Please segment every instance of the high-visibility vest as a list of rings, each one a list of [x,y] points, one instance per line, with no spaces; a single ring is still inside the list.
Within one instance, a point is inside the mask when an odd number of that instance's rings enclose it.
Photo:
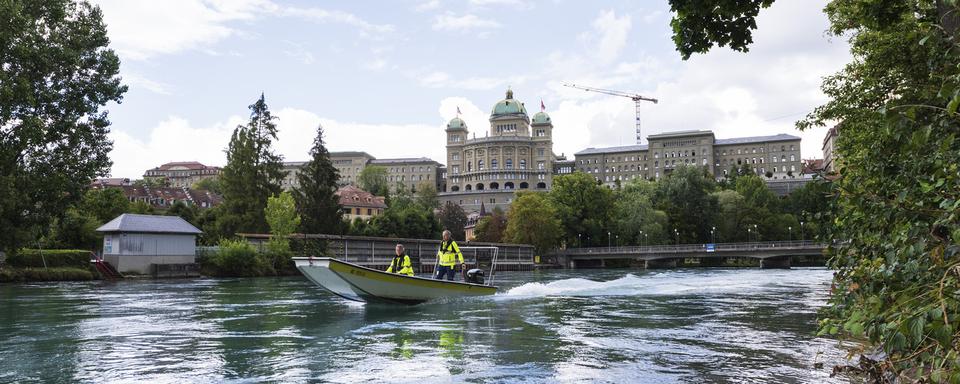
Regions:
[[[439,260],[439,264],[442,266],[453,267],[457,262],[464,263],[464,259],[456,242],[452,240],[449,242],[441,242],[437,256]]]
[[[408,255],[404,254],[394,258],[391,263],[386,272],[391,273],[405,274],[406,275],[413,276],[414,272],[412,268],[412,264]]]

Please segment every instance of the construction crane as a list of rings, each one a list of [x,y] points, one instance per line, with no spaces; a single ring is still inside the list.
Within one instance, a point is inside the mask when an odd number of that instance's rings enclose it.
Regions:
[[[640,116],[641,102],[645,101],[649,102],[658,103],[658,99],[645,97],[640,95],[621,91],[603,89],[577,85],[575,84],[565,83],[562,85],[569,87],[591,92],[596,92],[611,95],[625,97],[632,99],[635,103],[636,118],[636,140],[637,144],[640,144],[642,139],[641,132],[641,123]]]

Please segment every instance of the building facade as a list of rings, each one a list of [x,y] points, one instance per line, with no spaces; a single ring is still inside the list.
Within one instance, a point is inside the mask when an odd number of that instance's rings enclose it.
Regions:
[[[675,132],[648,136],[648,144],[602,148],[591,148],[575,153],[575,169],[589,174],[609,187],[637,178],[652,180],[659,179],[678,167],[683,165],[704,167],[718,179],[724,178],[732,169],[748,165],[759,175],[770,181],[799,178],[803,168],[800,156],[800,137],[785,134],[725,139],[716,139],[712,131],[699,130]]]
[[[336,193],[343,210],[343,217],[350,221],[360,218],[365,220],[381,214],[387,208],[384,197],[376,196],[355,186],[349,185],[340,188]]]
[[[143,175],[144,179],[161,179],[168,183],[169,187],[183,187],[190,188],[197,182],[205,179],[218,177],[221,171],[220,167],[207,166],[198,162],[191,161],[189,162],[175,162],[167,163],[155,168],[146,171]]]
[[[425,157],[415,158],[373,159],[368,162],[368,166],[377,166],[385,168],[387,172],[387,179],[390,186],[391,192],[396,192],[401,187],[407,191],[415,193],[423,187],[423,183],[430,184],[438,191],[442,191],[443,186],[442,177],[442,164]]]
[[[439,195],[441,202],[453,201],[469,212],[479,211],[481,204],[486,204],[487,209],[499,207],[505,210],[512,201],[515,191],[522,190],[548,191],[551,187],[555,163],[557,159],[552,150],[552,135],[553,125],[549,115],[542,111],[535,114],[531,120],[523,103],[514,99],[512,90],[507,90],[505,98],[494,105],[489,118],[489,131],[482,137],[471,136],[466,124],[459,116],[449,121],[445,130],[447,147],[446,172],[443,176],[445,187]]]
[[[835,150],[836,140],[838,136],[838,127],[834,126],[829,129],[824,139],[822,148],[824,159],[823,170],[828,173],[836,173],[836,154]]]

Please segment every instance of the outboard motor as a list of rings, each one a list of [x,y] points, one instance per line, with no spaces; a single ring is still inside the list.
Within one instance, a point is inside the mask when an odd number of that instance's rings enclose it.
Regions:
[[[476,269],[471,269],[467,271],[466,276],[466,282],[476,284],[484,284],[484,272],[482,269],[478,269],[474,268]]]

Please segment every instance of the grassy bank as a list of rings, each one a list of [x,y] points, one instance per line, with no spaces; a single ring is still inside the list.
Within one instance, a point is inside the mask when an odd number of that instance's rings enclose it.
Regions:
[[[6,258],[0,268],[0,282],[62,281],[79,281],[92,280],[98,278],[98,274],[90,265],[91,252],[84,250],[49,250],[21,249]]]

